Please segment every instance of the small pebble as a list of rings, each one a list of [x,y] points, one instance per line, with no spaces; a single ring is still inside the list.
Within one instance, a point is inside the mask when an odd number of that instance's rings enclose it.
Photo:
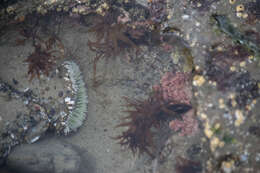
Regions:
[[[224,103],[224,99],[220,98],[218,101],[219,103],[219,107],[220,109],[224,109],[226,106]]]
[[[253,60],[255,58],[253,57],[255,56],[251,55],[247,57],[249,58],[247,59]]]
[[[241,17],[243,16],[243,13],[239,12],[238,13],[237,11],[236,16],[240,18]]]
[[[240,67],[245,67],[246,66],[246,62],[245,61],[241,61],[243,62],[240,62]]]
[[[201,113],[200,116],[201,118],[205,120],[206,118],[207,120],[207,115],[205,113]]]
[[[196,86],[202,86],[205,82],[205,78],[203,76],[199,75],[195,75],[193,78],[193,85]]]
[[[236,100],[232,100],[231,103],[232,107],[236,107],[237,103]]]
[[[215,137],[213,137],[210,142],[210,147],[212,152],[213,151],[214,152],[218,146],[219,146],[220,142],[219,138]]]
[[[246,154],[242,154],[240,157],[240,160],[244,162],[246,162],[248,160],[248,156]]]
[[[183,14],[182,19],[185,20],[189,19],[190,16],[188,15],[184,15]]]
[[[64,100],[66,101],[64,102],[69,102],[71,100],[70,97],[66,97]]]
[[[260,153],[257,153],[255,159],[257,162],[260,161]]]
[[[249,16],[247,15],[249,14],[245,13],[241,16],[245,19]]]
[[[223,116],[225,118],[231,120],[232,118],[232,116],[228,113],[224,113]]]
[[[235,168],[235,164],[234,160],[229,160],[231,161],[223,161],[221,165],[221,168],[224,173],[232,173],[233,172]]]
[[[230,69],[230,71],[235,71],[236,69],[236,67],[235,66],[231,66]]]
[[[235,113],[236,118],[235,125],[235,126],[239,126],[244,122],[244,118],[245,119],[241,110],[236,110]]]

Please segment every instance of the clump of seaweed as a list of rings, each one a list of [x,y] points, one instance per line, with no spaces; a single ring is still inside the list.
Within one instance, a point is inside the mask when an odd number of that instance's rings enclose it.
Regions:
[[[175,164],[175,168],[177,173],[201,173],[202,171],[202,166],[200,162],[194,161],[189,160],[179,156],[178,158],[177,156],[177,163]]]
[[[257,85],[258,81],[253,79],[248,72],[237,72],[230,70],[231,65],[235,62],[239,62],[244,60],[249,57],[249,53],[245,51],[245,48],[240,45],[235,46],[226,46],[222,51],[214,50],[210,51],[208,56],[206,59],[206,74],[210,80],[215,81],[217,85],[217,90],[225,91],[232,90],[236,92],[236,101],[239,106],[243,107],[248,104],[254,99],[259,97],[258,91],[258,87]]]
[[[50,35],[58,35],[60,28],[61,21],[64,14],[60,13],[55,10],[51,10],[45,15],[41,15],[36,12],[34,12],[23,17],[19,23],[18,22],[19,29],[18,31],[20,36],[16,39],[15,44],[17,46],[24,45],[26,41],[30,40],[30,39],[34,40],[37,36],[40,31],[41,34]]]
[[[127,147],[131,150],[133,154],[140,153],[138,154],[146,153],[152,157],[155,157],[154,152],[155,149],[153,137],[156,133],[151,129],[156,129],[160,127],[161,123],[165,122],[170,119],[177,118],[179,114],[183,114],[191,109],[190,105],[180,103],[172,104],[164,100],[160,92],[154,92],[148,99],[144,100],[130,100],[129,98],[125,98],[127,104],[126,106],[132,108],[126,111],[129,115],[122,120],[129,120],[124,122],[115,127],[128,127],[128,129],[114,139],[119,140],[119,144]]]
[[[127,55],[128,58],[131,52],[135,52],[136,57],[140,51],[139,45],[153,45],[161,43],[160,37],[160,33],[161,23],[167,20],[166,0],[156,0],[148,2],[148,8],[138,5],[133,2],[126,4],[120,7],[117,7],[110,4],[108,9],[107,9],[106,13],[93,13],[89,14],[96,23],[88,30],[96,35],[96,41],[89,41],[88,44],[89,48],[96,53],[96,57],[94,59],[93,73],[94,85],[96,84],[96,70],[97,62],[101,59],[105,59],[107,60],[115,57],[122,53]],[[138,10],[136,10],[130,6],[138,7]]]
[[[243,33],[233,26],[231,22],[227,17],[223,15],[213,14],[212,16],[216,21],[218,28],[229,37],[236,43],[239,45],[243,46],[249,53],[253,53],[255,57],[260,58],[260,49],[257,43],[249,37],[248,37]]]
[[[249,54],[245,49],[245,48],[240,45],[234,46],[228,45],[230,46],[222,46],[218,44],[212,46],[212,51],[211,49],[208,56],[206,59],[206,74],[209,78],[210,80],[215,81],[216,81],[217,85],[217,88],[220,90],[226,91],[230,86],[231,88],[231,84],[229,79],[231,79],[235,77],[236,73],[232,71],[230,71],[230,66],[234,64],[233,63],[242,61],[248,58]],[[219,50],[222,49],[221,51]]]
[[[29,77],[30,75],[30,82],[36,75],[39,78],[41,74],[48,76],[50,72],[55,64],[57,59],[60,58],[64,57],[64,49],[63,45],[59,39],[58,37],[53,36],[48,39],[49,40],[44,41],[37,37],[38,43],[36,43],[36,38],[34,39],[34,43],[33,45],[35,49],[33,53],[29,55],[25,61],[25,62],[29,63],[28,72]],[[57,50],[54,49],[56,48]]]
[[[88,44],[89,48],[93,51],[96,52],[96,56],[94,60],[94,84],[95,82],[96,68],[96,64],[99,59],[104,58],[108,59],[112,57],[115,57],[121,53],[119,52],[125,51],[131,49],[135,49],[137,52],[139,49],[136,44],[132,41],[127,33],[128,29],[129,30],[128,26],[124,23],[121,22],[126,22],[127,20],[122,17],[120,19],[120,11],[116,9],[109,9],[111,10],[104,15],[104,16],[97,14],[94,15],[95,21],[96,24],[89,29],[89,32],[94,32],[96,36],[96,41],[89,41]]]

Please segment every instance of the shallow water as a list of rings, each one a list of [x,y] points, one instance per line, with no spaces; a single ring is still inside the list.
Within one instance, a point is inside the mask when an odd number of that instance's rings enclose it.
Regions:
[[[246,34],[248,30],[253,29],[254,41],[258,43],[259,19],[252,22],[250,8],[237,12],[238,5],[248,3],[241,1],[232,2],[221,0],[209,4],[205,1],[162,1],[141,2],[137,4],[106,4],[99,2],[97,7],[91,7],[97,12],[92,12],[87,15],[76,11],[82,9],[84,13],[88,5],[84,3],[80,5],[72,3],[68,13],[51,11],[43,15],[30,15],[20,22],[15,21],[2,28],[0,40],[0,82],[5,82],[22,93],[30,89],[39,100],[31,102],[29,98],[13,96],[11,90],[0,90],[0,113],[1,152],[5,151],[4,144],[12,146],[8,157],[1,156],[2,166],[16,172],[62,172],[81,173],[85,172],[100,173],[193,172],[260,172],[259,123],[258,106],[260,81],[258,62],[253,58],[253,53],[236,46],[230,37],[224,33],[216,31],[217,27],[210,16],[214,14],[225,14],[238,31]],[[154,136],[147,145],[154,155],[151,158],[148,152],[133,155],[131,148],[123,147],[113,138],[126,132],[127,127],[117,127],[128,114],[126,110],[133,109],[126,106],[125,96],[131,100],[138,99],[142,108],[154,108],[157,104],[151,107],[142,105],[156,88],[163,91],[163,102],[158,102],[159,113],[154,115],[167,114],[167,118],[161,122],[159,127],[151,123],[151,131]],[[88,108],[85,121],[80,128],[68,135],[64,135],[61,117],[61,112],[70,113],[70,105],[65,102],[66,98],[78,100],[71,86],[71,79],[66,79],[68,73],[62,64],[66,61],[74,61],[79,67],[88,97]],[[56,60],[49,69],[40,68],[39,79],[36,71],[28,73],[29,63],[24,61],[37,49],[37,43],[41,48],[35,59],[41,55],[39,52],[49,52],[51,57],[50,61]],[[188,113],[184,110],[176,115],[168,104],[169,100],[174,103],[191,105],[193,113]],[[34,123],[26,122],[16,115],[41,116],[34,119]],[[147,116],[146,123],[154,116],[149,109],[140,116]],[[44,120],[43,115],[47,115],[50,121],[43,126],[39,126]],[[36,137],[40,138],[32,144],[25,144]],[[165,106],[174,116],[168,116]],[[50,145],[51,149],[40,147]],[[26,123],[22,127],[19,123]],[[148,146],[153,143],[153,147]]]

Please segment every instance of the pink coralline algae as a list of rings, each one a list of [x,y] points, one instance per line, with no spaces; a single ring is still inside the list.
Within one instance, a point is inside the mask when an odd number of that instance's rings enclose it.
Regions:
[[[163,99],[167,101],[172,101],[173,103],[177,102],[179,103],[190,104],[190,101],[192,97],[192,94],[191,89],[188,84],[189,74],[187,73],[177,72],[174,74],[170,72],[166,72],[162,77],[159,85],[154,86],[154,88],[157,92],[159,90],[161,91],[163,95]]]
[[[173,104],[177,103],[181,103],[190,105],[191,104],[192,92],[191,88],[188,82],[190,78],[189,73],[175,72],[177,73],[167,72],[162,77],[159,85],[154,86],[154,90],[157,91],[161,91],[164,100],[172,102]],[[176,119],[171,121],[169,124],[169,126],[172,130],[177,131],[181,130],[180,131],[179,135],[182,136],[189,135],[193,135],[198,129],[198,122],[195,118],[194,112],[194,108],[183,115],[181,120]]]
[[[180,131],[179,135],[181,136],[192,135],[198,130],[198,121],[195,119],[194,114],[194,110],[192,109],[183,115],[182,118],[184,120],[177,120],[179,119],[172,120],[169,124],[169,126],[172,130],[177,131],[181,130]]]

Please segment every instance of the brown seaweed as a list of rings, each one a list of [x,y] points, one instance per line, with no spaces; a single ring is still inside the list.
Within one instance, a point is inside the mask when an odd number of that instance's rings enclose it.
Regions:
[[[259,97],[258,90],[259,90],[257,85],[258,81],[253,79],[248,72],[239,72],[231,71],[230,68],[234,62],[239,62],[243,60],[247,59],[250,54],[246,51],[244,47],[238,45],[236,46],[226,46],[223,51],[214,50],[210,52],[208,57],[206,59],[206,74],[209,79],[216,82],[218,90],[224,91],[231,90],[236,91],[236,101],[239,106],[243,107],[248,104],[249,104],[251,100]]]
[[[235,78],[236,74],[235,72],[231,71],[230,70],[231,65],[232,66],[234,62],[239,62],[244,60],[248,58],[249,54],[243,46],[239,45],[234,46],[228,45],[230,46],[223,46],[224,51],[220,51],[214,48],[216,47],[220,47],[220,45],[216,44],[218,45],[213,45],[213,50],[209,52],[209,54],[206,60],[206,74],[209,78],[211,80],[216,81],[218,90],[226,90],[232,86],[231,81],[232,78]]]
[[[62,58],[64,55],[64,49],[63,45],[59,39],[57,37],[53,36],[54,37],[50,37],[47,41],[43,41],[37,37],[40,43],[36,43],[36,37],[34,41],[34,45],[33,45],[35,49],[33,53],[29,55],[25,61],[25,62],[29,63],[28,72],[29,77],[30,75],[30,82],[36,75],[39,78],[41,74],[43,74],[47,76],[49,76],[49,72],[51,71],[53,67],[56,63],[57,58]],[[59,50],[55,50],[55,45],[58,49]]]
[[[146,153],[152,157],[155,157],[154,152],[155,147],[153,137],[155,133],[152,129],[156,129],[160,127],[161,123],[168,121],[166,120],[177,118],[180,113],[184,113],[191,109],[191,106],[184,104],[172,104],[163,100],[160,93],[158,92],[151,95],[148,99],[144,100],[130,100],[129,98],[125,98],[127,103],[126,105],[129,109],[125,112],[129,114],[122,120],[128,120],[121,123],[115,127],[128,127],[128,129],[121,134],[113,139],[119,140],[118,143],[129,148],[135,156],[136,152],[140,154]]]
[[[121,53],[122,52],[126,52],[126,51],[135,49],[136,51],[136,55],[139,50],[139,49],[136,44],[132,41],[127,33],[129,30],[130,32],[129,27],[125,24],[117,21],[120,14],[119,10],[112,9],[108,12],[107,12],[105,16],[103,16],[98,14],[94,14],[95,22],[94,26],[90,27],[89,32],[91,32],[95,33],[96,37],[96,41],[89,41],[88,43],[89,49],[95,52],[96,52],[96,57],[94,59],[94,75],[93,80],[94,78],[94,85],[96,82],[96,64],[101,58],[108,59],[115,57]],[[139,37],[141,33],[140,32],[136,32],[130,31],[135,34],[136,37]]]

